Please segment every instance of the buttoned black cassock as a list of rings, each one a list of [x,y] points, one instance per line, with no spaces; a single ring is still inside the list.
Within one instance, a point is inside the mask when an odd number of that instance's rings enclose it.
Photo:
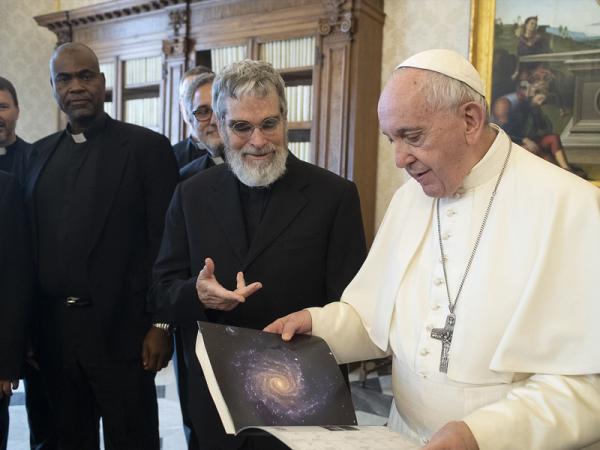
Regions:
[[[60,438],[69,440],[65,448],[82,438],[92,446],[90,407],[83,397],[93,398],[100,406],[99,414],[103,416],[107,448],[148,449],[158,448],[157,407],[153,374],[141,370],[142,342],[152,322],[164,320],[147,299],[152,267],[157,254],[164,225],[164,215],[178,179],[177,166],[168,140],[163,136],[141,127],[116,121],[104,115],[84,134],[90,146],[87,157],[81,159],[68,132],[61,131],[34,143],[25,193],[25,197],[33,234],[34,256],[40,288],[38,303],[43,319],[39,332],[39,350],[43,373],[49,389]],[[55,226],[61,239],[50,243],[57,248],[57,268],[47,263],[53,259],[52,246],[39,244],[53,239],[43,227]],[[62,296],[82,296],[91,306],[67,307]],[[47,199],[58,207],[56,212],[35,200]],[[75,287],[82,292],[62,291],[64,284]],[[44,271],[62,277],[57,282]],[[52,194],[44,189],[57,189],[59,194]],[[44,286],[52,285],[55,292],[49,292]],[[41,223],[42,216],[50,219],[48,223]],[[128,408],[140,409],[134,415]]]
[[[31,263],[27,230],[21,190],[16,177],[0,170],[0,380],[16,380],[20,378],[25,355],[28,326],[28,318],[31,301],[32,288],[31,277]],[[0,417],[3,425],[0,429],[0,448],[5,448],[8,430],[8,396],[0,399]]]
[[[353,183],[321,168],[301,161],[288,153],[286,173],[272,185],[264,212],[251,243],[247,243],[244,212],[241,205],[239,183],[226,164],[215,166],[184,181],[177,187],[167,214],[164,235],[156,265],[153,293],[162,303],[170,305],[173,321],[182,328],[186,355],[190,363],[189,384],[189,412],[202,449],[235,448],[249,444],[238,438],[227,438],[203,377],[194,349],[197,330],[195,321],[200,320],[260,329],[279,317],[309,306],[320,306],[340,298],[343,290],[359,269],[367,253],[357,190]],[[196,279],[207,257],[214,258],[216,279],[227,289],[236,289],[236,272],[243,271],[247,283],[259,281],[264,287],[230,312],[204,309],[195,289]],[[252,444],[257,448],[267,448],[270,443],[265,444]]]

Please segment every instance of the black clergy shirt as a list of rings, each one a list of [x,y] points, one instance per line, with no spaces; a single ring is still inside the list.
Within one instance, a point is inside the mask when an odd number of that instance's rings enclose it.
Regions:
[[[59,143],[47,162],[41,174],[35,190],[35,204],[38,235],[38,267],[40,284],[44,294],[50,297],[61,297],[74,296],[89,299],[90,293],[87,281],[87,254],[90,248],[89,237],[90,220],[93,209],[93,198],[98,154],[102,151],[100,137],[106,126],[106,116],[102,115],[85,133],[85,142],[76,143],[68,128],[64,131]]]
[[[248,248],[250,247],[255,236],[258,228],[263,217],[270,197],[271,187],[249,187],[238,181],[240,199],[245,221],[246,239],[247,237]]]
[[[0,156],[0,170],[15,174],[21,183],[23,174],[24,176],[25,163],[26,157],[31,145],[17,136],[15,142],[5,147],[6,151],[6,154]]]

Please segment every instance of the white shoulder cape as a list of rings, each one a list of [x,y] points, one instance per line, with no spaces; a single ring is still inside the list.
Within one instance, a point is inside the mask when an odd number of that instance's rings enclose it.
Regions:
[[[510,382],[507,372],[573,375],[600,373],[600,190],[589,183],[535,156],[513,143],[512,155],[497,194],[491,215],[457,309],[457,320],[451,350],[448,373],[449,379],[469,383]],[[388,349],[390,322],[399,285],[418,246],[427,236],[435,200],[426,196],[417,182],[410,180],[396,192],[364,265],[342,295],[342,301],[350,303],[359,314],[373,342],[382,350]],[[497,140],[508,150],[508,137],[500,130]]]

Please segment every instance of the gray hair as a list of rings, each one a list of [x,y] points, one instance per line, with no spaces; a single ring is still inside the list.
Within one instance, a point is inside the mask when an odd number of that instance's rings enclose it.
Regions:
[[[210,73],[215,74],[211,69],[207,67],[202,65],[198,65],[189,69],[185,72],[183,74],[180,79],[178,88],[179,98],[182,99],[185,93],[185,85],[186,79],[194,77],[206,73]]]
[[[212,91],[212,99],[213,109],[217,118],[220,122],[224,121],[226,113],[226,98],[240,99],[243,95],[249,95],[262,98],[274,91],[277,93],[279,100],[279,110],[284,122],[287,120],[287,104],[285,94],[285,86],[284,81],[272,65],[266,62],[246,59],[241,61],[230,64],[217,76],[213,84]]]
[[[215,75],[212,71],[204,72],[194,78],[190,83],[186,89],[183,96],[183,102],[190,121],[192,120],[193,114],[193,101],[194,95],[198,89],[202,86],[213,82]]]
[[[460,106],[468,102],[474,102],[479,104],[485,112],[486,122],[488,121],[489,112],[485,97],[480,94],[466,84],[460,81],[437,72],[429,70],[420,69],[425,75],[425,79],[422,85],[426,103],[428,107],[435,111],[451,111],[456,112]],[[400,67],[397,71],[407,69],[404,67]]]

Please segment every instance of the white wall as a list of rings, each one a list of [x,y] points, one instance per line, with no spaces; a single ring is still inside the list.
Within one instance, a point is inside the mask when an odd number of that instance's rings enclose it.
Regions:
[[[471,0],[385,0],[384,8],[386,16],[383,34],[382,79],[382,89],[396,65],[408,57],[420,51],[432,48],[450,48],[468,57]],[[407,178],[404,170],[396,168],[391,147],[385,137],[381,136],[378,147],[378,161],[375,222],[377,228],[381,221],[393,194]]]
[[[0,75],[10,80],[15,86],[19,100],[20,116],[17,127],[17,134],[28,141],[34,141],[56,131],[58,114],[50,86],[48,63],[56,42],[56,36],[46,29],[38,26],[33,17],[63,9],[70,9],[101,2],[106,0],[0,0]]]

